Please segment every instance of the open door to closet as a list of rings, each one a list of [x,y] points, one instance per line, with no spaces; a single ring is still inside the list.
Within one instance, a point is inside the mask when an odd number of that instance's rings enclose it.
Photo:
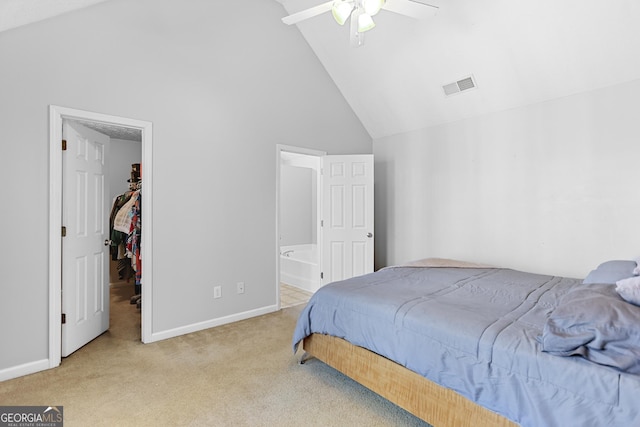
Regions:
[[[141,310],[141,284],[142,280],[141,257],[141,192],[142,188],[140,154],[131,137],[127,140],[117,139],[122,133],[113,126],[109,129],[94,122],[70,120],[62,120],[63,145],[62,164],[62,213],[63,235],[61,243],[62,254],[61,301],[63,317],[61,332],[61,357],[68,356],[109,329],[113,309],[110,305],[115,289],[130,289],[131,303]],[[131,165],[130,173],[123,167]],[[132,163],[125,161],[135,159],[138,163]],[[113,141],[109,135],[116,135]]]
[[[110,137],[83,126],[63,120],[63,137],[66,142],[62,158],[63,179],[62,194],[63,198],[62,211],[63,234],[62,245],[62,311],[63,315],[61,354],[64,358],[109,329],[109,290],[108,248],[109,231],[106,213],[108,206],[109,183],[106,176]]]

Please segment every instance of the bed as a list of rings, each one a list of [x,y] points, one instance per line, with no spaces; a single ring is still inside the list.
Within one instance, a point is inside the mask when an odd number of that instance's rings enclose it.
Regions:
[[[370,274],[328,284],[315,293],[301,313],[293,335],[293,351],[297,351],[301,343],[305,353],[302,358],[316,357],[434,426],[520,426],[528,427],[628,425],[640,425],[640,308],[616,287],[620,280],[633,281],[628,289],[640,288],[640,276],[633,276],[638,264],[633,261],[613,261],[601,264],[585,280],[528,273],[514,270],[440,259],[428,259],[416,263],[386,268]]]

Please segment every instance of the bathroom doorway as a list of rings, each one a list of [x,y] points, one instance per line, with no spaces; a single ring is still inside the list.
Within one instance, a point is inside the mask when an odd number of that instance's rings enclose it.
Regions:
[[[321,158],[324,152],[293,147],[278,146],[278,216],[277,236],[278,245],[277,280],[280,309],[306,302],[312,293],[320,287],[320,254],[318,250],[318,241],[320,234],[320,172]]]
[[[281,283],[311,293],[328,283],[372,272],[374,255],[374,192],[374,163],[372,154],[330,155],[320,151],[278,145],[277,152],[276,238],[278,307],[281,307],[280,294]]]

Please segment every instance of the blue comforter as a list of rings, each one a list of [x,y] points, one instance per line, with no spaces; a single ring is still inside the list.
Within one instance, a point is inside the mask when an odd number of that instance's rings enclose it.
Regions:
[[[302,339],[315,332],[336,336],[386,357],[524,426],[536,427],[571,426],[640,426],[640,376],[597,364],[578,356],[562,357],[541,351],[541,338],[544,326],[564,295],[582,285],[580,280],[527,273],[506,269],[392,267],[370,274],[326,285],[313,296],[299,317],[293,337],[294,352]]]

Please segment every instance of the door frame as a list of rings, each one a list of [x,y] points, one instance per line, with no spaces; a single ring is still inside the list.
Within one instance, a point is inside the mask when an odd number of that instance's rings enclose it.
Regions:
[[[144,281],[141,314],[141,331],[142,343],[150,342],[152,337],[152,247],[152,193],[153,184],[152,147],[152,126],[151,122],[58,106],[50,104],[49,112],[49,272],[49,368],[60,366],[61,360],[62,275],[62,238],[61,234],[62,218],[62,152],[61,147],[63,119],[103,123],[140,130],[142,135],[141,145],[144,180],[144,190],[142,194],[142,205],[147,207],[142,210],[143,231],[141,238],[142,276]]]
[[[281,163],[282,152],[288,152],[310,156],[321,157],[326,156],[328,152],[292,146],[287,145],[277,144],[276,147],[276,232],[275,240],[276,282],[276,310],[280,310],[281,306],[280,297],[280,227],[281,218],[280,211],[281,189]],[[321,180],[318,175],[317,184],[317,195],[318,201],[316,209],[318,221],[320,221],[322,212],[320,189],[321,189]],[[318,231],[318,246],[321,247],[321,237]],[[321,253],[318,253],[319,258],[318,262],[320,263]]]

